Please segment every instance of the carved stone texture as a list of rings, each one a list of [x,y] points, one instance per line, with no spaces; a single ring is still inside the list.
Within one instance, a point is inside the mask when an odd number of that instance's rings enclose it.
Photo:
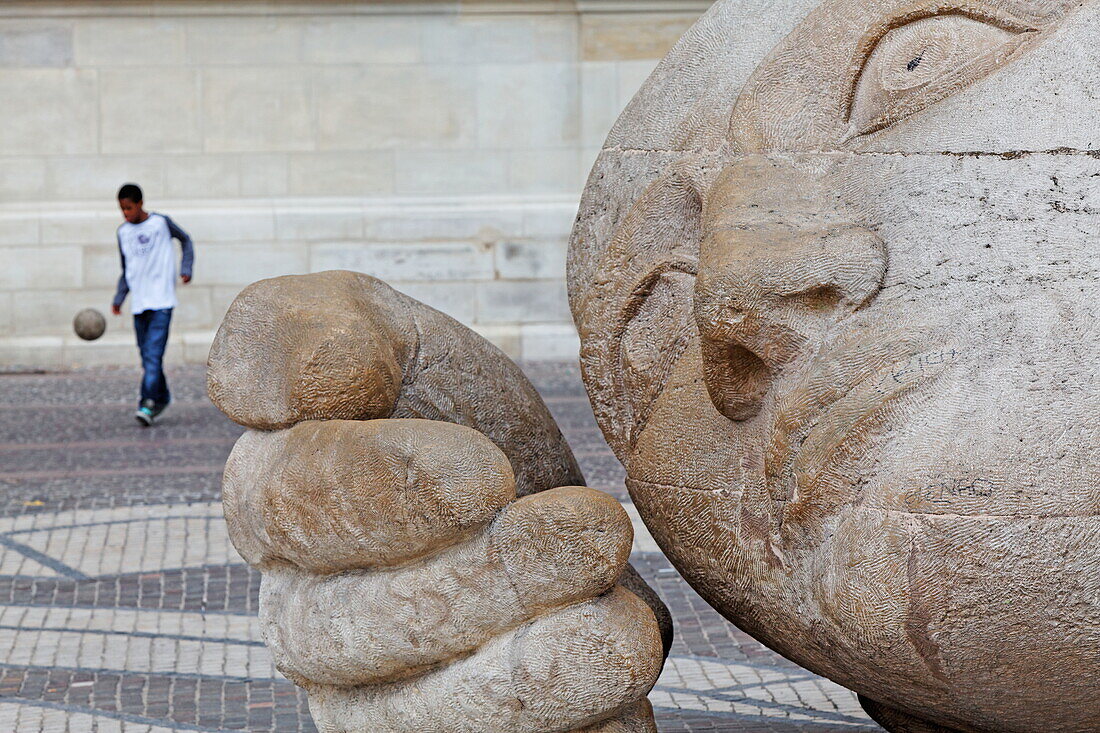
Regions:
[[[1100,254],[1096,197],[1100,64],[1098,3],[1075,0],[792,0],[782,3],[719,0],[662,63],[614,128],[589,180],[572,240],[569,268],[571,306],[581,333],[584,377],[601,427],[628,471],[630,492],[653,535],[688,581],[730,620],[794,661],[860,692],[870,713],[891,731],[1095,731],[1100,725],[1100,380]]]
[[[219,409],[249,429],[237,443],[225,468],[223,502],[231,538],[244,560],[263,572],[259,613],[264,637],[281,672],[309,692],[311,711],[321,733],[450,732],[550,733],[578,730],[605,733],[654,733],[653,711],[645,697],[657,679],[672,636],[668,610],[627,563],[634,534],[628,515],[613,498],[588,488],[564,439],[538,394],[516,366],[488,342],[451,319],[367,276],[346,271],[266,280],[248,287],[233,303],[212,346],[207,390]]]

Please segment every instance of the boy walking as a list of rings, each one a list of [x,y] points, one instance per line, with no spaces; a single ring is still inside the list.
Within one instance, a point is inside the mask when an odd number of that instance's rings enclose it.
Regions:
[[[178,273],[184,285],[191,281],[194,254],[191,238],[166,215],[146,212],[143,207],[143,193],[136,184],[126,184],[119,190],[118,201],[125,220],[118,229],[117,236],[122,265],[122,273],[112,305],[112,313],[120,316],[123,300],[130,294],[136,335],[144,372],[139,405],[135,417],[145,427],[151,426],[172,401],[163,369],[163,358],[167,343],[173,309],[177,304],[175,289],[176,268],[173,253],[172,239],[178,240],[182,248],[182,262]]]

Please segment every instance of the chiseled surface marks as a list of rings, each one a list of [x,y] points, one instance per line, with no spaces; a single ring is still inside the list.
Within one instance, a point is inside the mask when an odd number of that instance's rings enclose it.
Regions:
[[[229,541],[220,501],[222,472],[231,448],[243,429],[223,417],[205,397],[205,369],[173,367],[169,371],[175,402],[155,430],[143,430],[129,417],[140,372],[135,369],[0,375],[0,694],[0,730],[27,733],[50,731],[244,731],[315,732],[305,693],[278,674],[262,640],[258,612],[261,574],[245,565]],[[660,733],[836,733],[877,729],[861,712],[854,694],[779,657],[721,618],[671,569],[625,494],[622,469],[600,436],[573,363],[524,363],[524,367],[571,444],[590,484],[623,500],[636,530],[631,561],[668,604],[678,624],[676,641],[651,696]]]
[[[273,430],[316,419],[362,420],[388,417],[446,420],[478,429],[504,450],[516,473],[516,489],[521,496],[549,488],[583,483],[576,461],[537,393],[517,367],[496,348],[453,319],[402,294],[373,277],[346,271],[333,271],[304,276],[287,276],[256,282],[238,295],[218,332],[209,357],[208,388],[212,401],[234,421],[255,429]]]
[[[1099,3],[1079,0],[824,0],[765,3],[722,0],[684,37],[619,120],[589,179],[570,252],[570,300],[582,337],[582,367],[597,419],[614,452],[623,460],[637,509],[679,571],[715,608],[776,651],[864,695],[869,712],[891,731],[1093,731],[1100,720],[1100,437],[1098,429],[1100,346],[1096,127]]]
[[[263,281],[247,288],[231,306],[212,348],[208,371],[209,394],[217,407],[250,430],[239,440],[227,463],[222,494],[229,534],[244,559],[265,575],[260,595],[261,627],[278,669],[309,692],[312,715],[321,733],[444,732],[555,733],[582,730],[656,731],[646,695],[656,682],[672,639],[667,607],[627,563],[634,538],[630,517],[615,499],[585,486],[574,456],[535,388],[503,353],[457,322],[365,275],[336,271]]]

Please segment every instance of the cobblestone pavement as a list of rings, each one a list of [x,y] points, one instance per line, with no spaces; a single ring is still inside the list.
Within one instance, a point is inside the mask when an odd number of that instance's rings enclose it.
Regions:
[[[206,401],[202,370],[187,368],[168,373],[176,401],[156,428],[143,431],[131,417],[138,375],[134,370],[83,371],[67,374],[0,374],[0,731],[117,731],[151,733],[170,731],[314,731],[304,694],[277,674],[260,639],[255,618],[259,576],[244,565],[228,541],[218,502],[221,468],[240,430]],[[652,695],[662,731],[838,732],[878,730],[861,711],[853,694],[780,658],[723,620],[678,577],[633,512],[638,533],[633,561],[667,601],[676,619],[677,639],[667,667]],[[578,455],[590,485],[611,492],[632,507],[624,491],[622,470],[599,435],[574,367],[564,364],[527,365]]]

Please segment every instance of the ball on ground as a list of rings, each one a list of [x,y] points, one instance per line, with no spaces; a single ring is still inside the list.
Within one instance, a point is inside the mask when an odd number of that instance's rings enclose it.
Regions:
[[[95,309],[89,308],[81,311],[74,317],[73,326],[76,335],[82,339],[88,341],[93,341],[101,337],[105,332],[107,323],[103,314]]]

